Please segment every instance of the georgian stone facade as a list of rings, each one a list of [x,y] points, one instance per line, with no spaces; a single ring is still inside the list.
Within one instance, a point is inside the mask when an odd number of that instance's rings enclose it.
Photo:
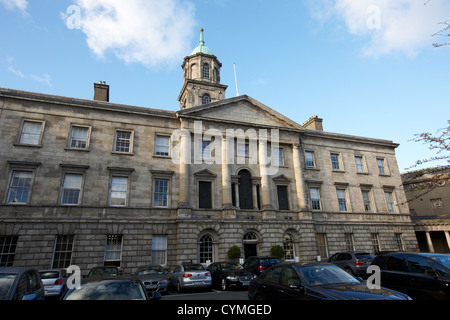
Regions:
[[[97,100],[85,100],[0,88],[0,241],[1,265],[30,265],[38,268],[78,266],[85,272],[91,267],[106,264],[120,265],[126,272],[132,272],[140,264],[159,263],[169,268],[183,261],[201,262],[227,260],[228,249],[235,244],[242,249],[242,258],[251,255],[269,255],[272,246],[279,245],[285,248],[285,259],[305,261],[328,257],[336,251],[352,249],[372,252],[388,250],[418,250],[417,243],[395,157],[396,144],[390,141],[323,132],[322,119],[313,116],[301,126],[247,95],[225,99],[226,86],[220,84],[220,63],[215,56],[198,51],[184,60],[184,85],[179,97],[181,110],[171,111],[115,104],[107,101],[109,87],[103,83],[95,86]]]

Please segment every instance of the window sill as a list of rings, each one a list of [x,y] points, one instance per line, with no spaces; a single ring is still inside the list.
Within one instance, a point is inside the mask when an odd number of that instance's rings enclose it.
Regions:
[[[84,149],[80,148],[75,148],[65,147],[64,150],[69,151],[77,151],[86,152],[90,152],[90,149],[88,148]]]
[[[123,152],[111,151],[111,154],[116,155],[123,155],[130,156],[134,156],[134,153],[132,152]]]
[[[43,145],[41,144],[33,145],[35,144],[28,144],[14,143],[13,145],[15,146],[22,147],[43,148]]]

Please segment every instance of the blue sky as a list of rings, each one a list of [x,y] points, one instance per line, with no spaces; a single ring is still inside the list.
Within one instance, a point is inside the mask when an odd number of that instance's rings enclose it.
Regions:
[[[421,144],[411,141],[416,133],[427,131],[434,133],[447,125],[450,114],[449,102],[450,46],[434,48],[431,43],[448,41],[445,37],[431,36],[443,27],[438,23],[450,19],[450,4],[448,0],[286,0],[279,1],[249,0],[0,0],[0,87],[87,99],[93,99],[93,82],[106,81],[111,87],[110,102],[172,110],[179,110],[177,98],[182,86],[181,61],[198,44],[199,29],[203,27],[206,44],[222,63],[221,83],[228,85],[227,98],[236,96],[233,63],[236,63],[239,93],[248,95],[301,124],[314,114],[324,118],[324,131],[391,140],[401,145],[396,151],[400,172],[417,160],[435,155]]]

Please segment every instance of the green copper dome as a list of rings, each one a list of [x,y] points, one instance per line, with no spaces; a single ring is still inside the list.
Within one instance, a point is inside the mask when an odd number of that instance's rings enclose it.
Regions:
[[[194,55],[198,53],[202,53],[208,55],[213,55],[212,51],[206,46],[205,45],[205,44],[203,36],[203,29],[199,30],[201,31],[199,45],[191,52],[190,56]]]

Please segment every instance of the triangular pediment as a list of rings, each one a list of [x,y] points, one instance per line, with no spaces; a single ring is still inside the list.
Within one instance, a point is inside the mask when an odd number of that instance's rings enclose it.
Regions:
[[[277,127],[301,130],[305,130],[302,126],[261,103],[245,95],[228,99],[217,102],[190,108],[179,111],[177,115],[181,116],[192,117],[202,119],[210,119],[215,121],[219,121],[250,124],[272,127]]]

